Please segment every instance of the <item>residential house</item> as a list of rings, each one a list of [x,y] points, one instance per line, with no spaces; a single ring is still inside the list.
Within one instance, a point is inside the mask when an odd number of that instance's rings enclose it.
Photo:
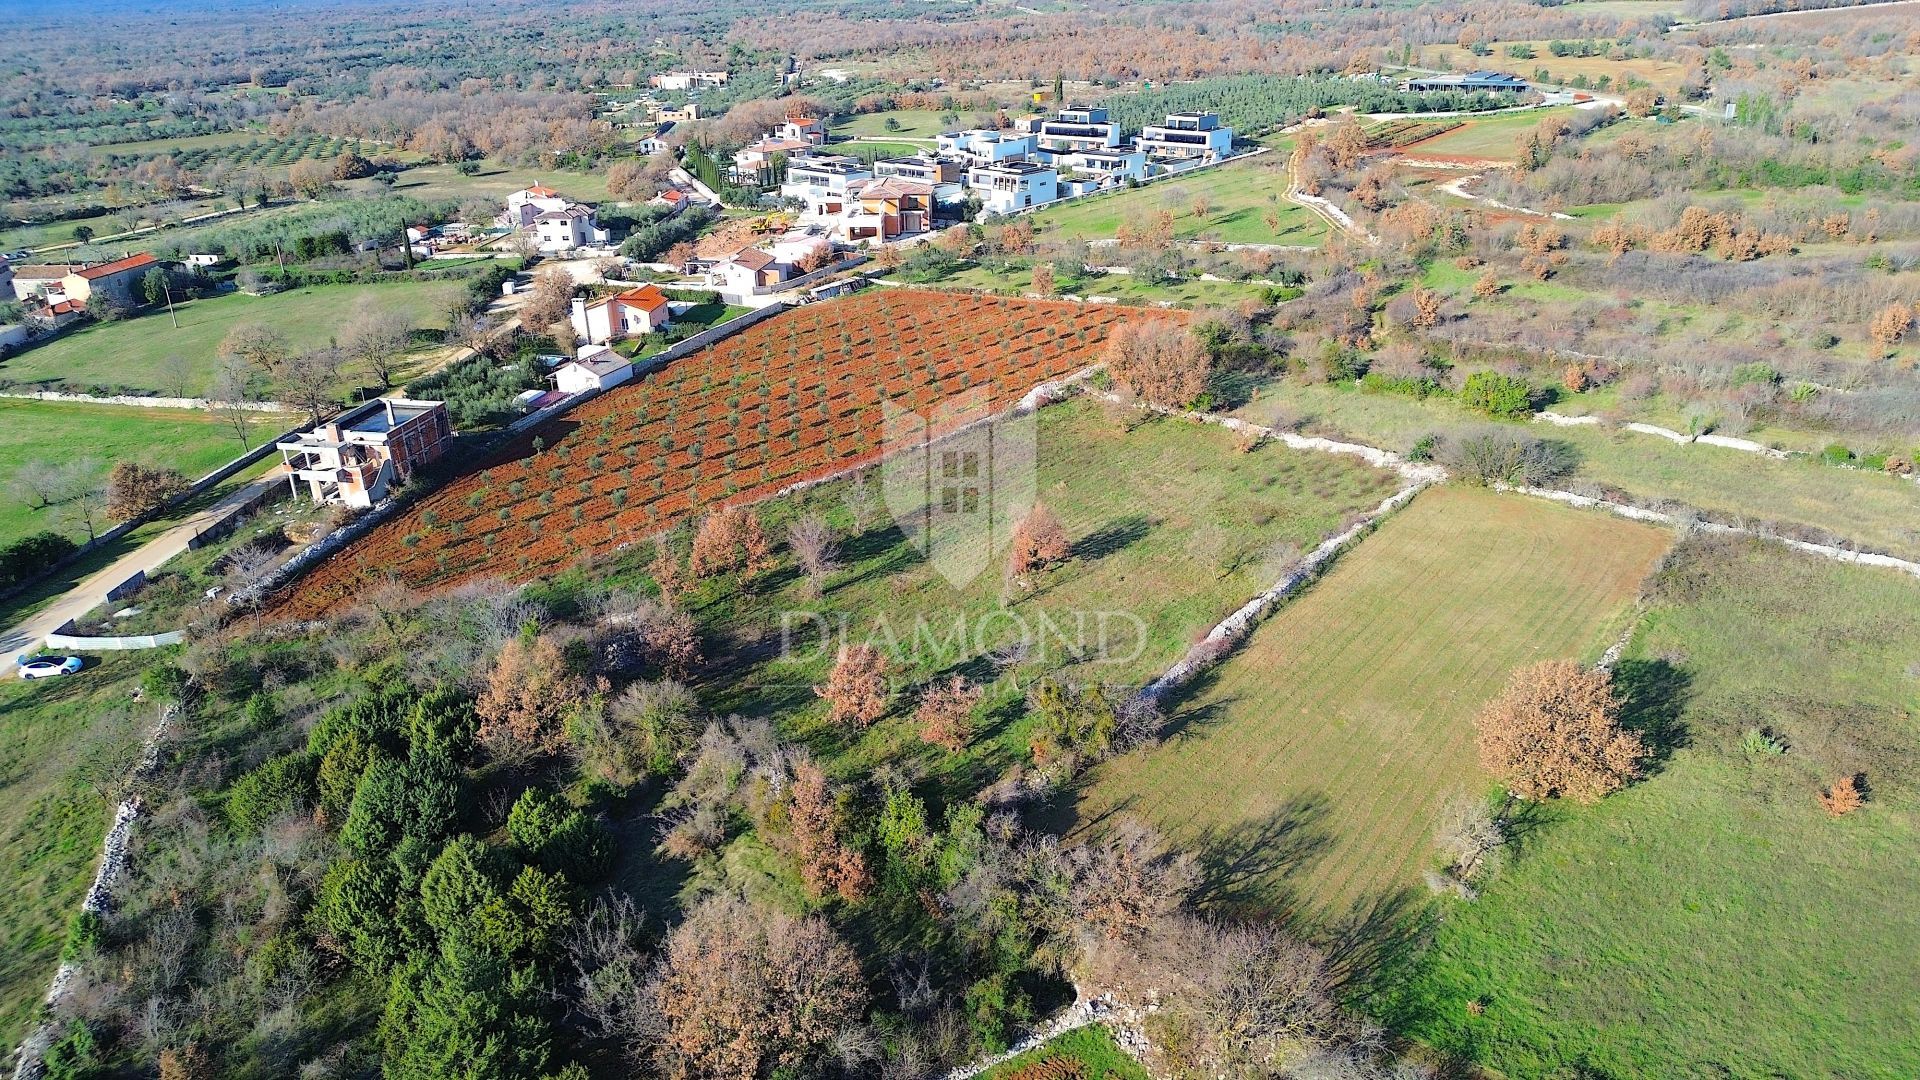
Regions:
[[[216,267],[227,261],[227,256],[217,253],[189,253],[185,260],[186,265],[197,270]]]
[[[1516,75],[1500,72],[1481,70],[1464,75],[1452,75],[1430,76],[1410,79],[1401,85],[1403,90],[1415,92],[1455,91],[1522,94],[1531,88],[1528,81]]]
[[[961,131],[942,133],[935,137],[938,156],[956,158],[970,165],[985,165],[1008,161],[1026,160],[1034,155],[1038,148],[1037,137],[1032,134],[1005,133],[987,129],[969,129]]]
[[[653,155],[664,152],[669,148],[666,139],[675,127],[675,121],[658,121],[651,133],[637,141],[636,148],[642,155]]]
[[[701,118],[701,108],[698,102],[689,102],[683,106],[678,107],[668,106],[660,107],[655,113],[655,119],[662,122],[682,123],[695,121]]]
[[[442,457],[454,436],[444,402],[380,397],[341,414],[327,422],[276,443],[288,471],[290,488],[297,498],[304,487],[312,500],[364,508],[373,506],[421,467]]]
[[[775,131],[772,137],[803,142],[810,146],[822,146],[826,140],[826,128],[823,119],[806,116],[789,116]]]
[[[12,287],[15,300],[30,301],[65,299],[62,283],[67,276],[81,268],[73,265],[52,264],[48,265],[20,265],[13,268]]]
[[[146,302],[139,290],[139,280],[149,271],[161,265],[151,254],[143,252],[114,261],[77,268],[61,280],[61,291],[67,299],[91,306],[102,303],[123,308],[142,307]]]
[[[557,390],[568,395],[594,390],[605,390],[631,380],[634,373],[633,363],[610,348],[602,346],[583,350],[580,355],[559,365],[552,375]]]
[[[964,167],[960,162],[931,156],[916,155],[875,160],[872,167],[875,178],[897,177],[930,185],[955,184],[961,182],[964,176]]]
[[[694,71],[673,71],[656,74],[649,78],[649,86],[655,89],[674,91],[683,91],[698,88],[726,87],[730,77],[727,71]]]
[[[29,323],[51,330],[57,330],[81,319],[86,316],[86,306],[81,302],[65,299],[50,300],[43,306],[29,311],[26,318]]]
[[[754,297],[781,291],[787,281],[829,261],[833,251],[832,243],[826,237],[809,233],[791,233],[764,248],[748,247],[713,265],[708,272],[709,282],[719,288],[722,296],[730,302],[751,304]]]
[[[1145,153],[1148,159],[1157,164],[1216,161],[1232,155],[1233,129],[1221,124],[1218,115],[1213,113],[1167,114],[1163,124],[1145,126],[1136,140],[1136,147]]]
[[[1146,153],[1137,149],[1114,149],[1086,151],[1056,158],[1056,163],[1070,168],[1077,179],[1094,181],[1094,188],[1122,186],[1129,181],[1138,181],[1146,179]]]
[[[539,214],[564,210],[571,204],[558,191],[537,183],[529,187],[509,194],[506,199],[507,213],[501,223],[514,228],[531,228]]]
[[[779,189],[780,197],[795,199],[803,203],[805,214],[828,218],[842,213],[857,184],[873,178],[873,173],[867,165],[851,157],[817,155],[793,160],[788,165],[786,176]]]
[[[668,210],[669,216],[676,215],[688,206],[691,201],[686,193],[677,189],[668,189],[661,192],[648,201],[647,205],[663,207]]]
[[[1068,154],[1091,150],[1111,150],[1121,146],[1121,133],[1118,125],[1110,122],[1106,108],[1079,106],[1069,106],[1060,110],[1055,118],[1040,121],[1033,132],[1039,149],[1056,154]]]
[[[977,166],[967,173],[967,187],[980,197],[983,211],[993,214],[1005,214],[1054,201],[1058,198],[1059,176],[1053,167],[1025,161],[1011,161],[996,164]]]
[[[731,176],[736,182],[763,185],[780,181],[779,166],[807,153],[812,145],[801,140],[769,137],[757,141],[735,152]]]
[[[592,244],[607,243],[611,237],[609,231],[599,225],[593,208],[575,204],[561,210],[544,212],[534,219],[534,233],[539,250],[545,253],[565,252]]]
[[[613,341],[644,335],[665,326],[670,320],[670,301],[657,286],[649,284],[589,303],[583,298],[573,299],[570,319],[576,335],[590,344],[606,344]]]
[[[867,181],[860,187],[835,224],[844,240],[851,244],[869,243],[877,245],[926,231],[932,224],[934,205],[934,189],[931,185],[896,176]]]

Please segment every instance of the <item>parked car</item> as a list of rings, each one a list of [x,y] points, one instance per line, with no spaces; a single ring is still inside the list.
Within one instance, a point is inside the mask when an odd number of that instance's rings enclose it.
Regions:
[[[21,656],[17,661],[20,677],[24,679],[35,679],[77,674],[83,667],[82,658],[75,656]]]

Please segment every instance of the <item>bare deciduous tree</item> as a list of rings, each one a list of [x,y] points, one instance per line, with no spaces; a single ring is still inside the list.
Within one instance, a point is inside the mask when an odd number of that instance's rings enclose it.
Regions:
[[[1183,325],[1158,318],[1150,321],[1123,323],[1112,331],[1105,354],[1109,372],[1127,389],[1148,403],[1167,408],[1186,408],[1205,391],[1210,371],[1210,360],[1204,347]]]
[[[275,381],[288,402],[306,411],[312,423],[317,424],[338,405],[340,381],[343,373],[344,357],[339,348],[331,346],[291,356],[282,360],[275,372]]]
[[[833,530],[822,515],[814,513],[804,516],[790,524],[788,532],[789,545],[802,571],[806,576],[810,594],[816,598],[823,594],[826,579],[841,568],[838,556],[838,546]]]
[[[381,308],[369,297],[362,300],[344,331],[343,351],[347,359],[378,382],[382,388],[391,387],[398,359],[408,348],[413,327],[411,321],[404,312]]]

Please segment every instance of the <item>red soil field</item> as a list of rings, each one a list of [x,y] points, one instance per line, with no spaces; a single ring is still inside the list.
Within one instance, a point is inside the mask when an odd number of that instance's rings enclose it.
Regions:
[[[883,400],[920,412],[964,390],[987,387],[996,410],[1007,408],[1037,384],[1096,363],[1111,326],[1142,317],[1184,318],[1183,312],[875,288],[845,299],[810,305],[779,315],[596,398],[518,438],[485,467],[459,478],[379,526],[284,589],[271,606],[273,618],[315,618],[348,603],[365,585],[392,577],[413,588],[440,588],[485,575],[528,581],[650,535],[724,503],[750,502],[797,483],[852,468],[881,456]]]

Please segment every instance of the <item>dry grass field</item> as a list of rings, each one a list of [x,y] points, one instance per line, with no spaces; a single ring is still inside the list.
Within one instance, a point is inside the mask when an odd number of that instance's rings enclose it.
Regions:
[[[1105,764],[1076,808],[1082,829],[1115,814],[1135,814],[1161,827],[1202,860],[1211,902],[1297,911],[1312,922],[1360,909],[1415,886],[1433,858],[1434,811],[1453,793],[1491,787],[1475,760],[1472,716],[1516,668],[1542,659],[1596,656],[1622,627],[1642,579],[1671,541],[1664,531],[1517,497],[1443,487],[1424,493],[1336,564],[1327,576],[1261,626],[1247,645],[1174,710],[1176,735],[1157,748]]]

